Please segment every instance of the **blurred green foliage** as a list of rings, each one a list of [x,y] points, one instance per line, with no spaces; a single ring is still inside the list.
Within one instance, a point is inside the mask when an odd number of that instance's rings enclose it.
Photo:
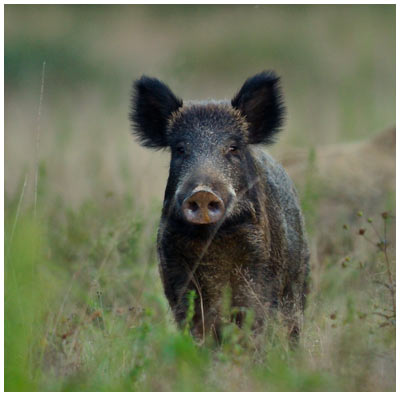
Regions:
[[[185,329],[179,331],[173,322],[163,294],[156,263],[155,240],[157,210],[151,219],[143,220],[122,196],[111,201],[91,201],[74,210],[58,201],[54,206],[39,204],[36,219],[31,208],[21,209],[17,202],[10,202],[6,211],[5,304],[5,390],[78,391],[226,391],[242,390],[265,391],[299,391],[394,390],[394,376],[395,328],[372,312],[388,309],[388,292],[385,287],[384,258],[375,247],[364,247],[370,256],[363,266],[358,265],[356,250],[343,266],[333,254],[323,271],[317,269],[309,295],[302,341],[298,349],[291,352],[288,346],[285,328],[271,323],[265,334],[254,337],[248,324],[241,329],[233,324],[227,324],[223,332],[223,343],[219,346],[207,341],[205,346],[198,345]]]

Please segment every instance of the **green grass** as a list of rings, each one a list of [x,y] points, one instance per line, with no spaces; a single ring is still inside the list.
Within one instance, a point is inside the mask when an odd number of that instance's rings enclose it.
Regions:
[[[234,325],[226,325],[223,345],[197,345],[185,330],[179,331],[172,320],[158,275],[155,251],[156,211],[151,222],[130,208],[129,200],[118,200],[111,205],[88,202],[76,211],[57,203],[40,207],[35,220],[31,210],[26,209],[19,215],[13,234],[17,203],[10,202],[6,212],[5,313],[5,384],[6,390],[175,391],[251,390],[256,391],[312,391],[393,390],[395,374],[395,327],[390,322],[372,312],[390,310],[390,297],[386,288],[377,282],[386,281],[384,256],[374,247],[364,246],[370,258],[360,265],[356,252],[349,252],[349,258],[339,261],[331,256],[319,280],[314,279],[309,296],[302,339],[298,350],[289,351],[284,329],[277,324],[265,334],[254,338],[248,328],[240,329]]]
[[[11,391],[378,391],[395,390],[395,324],[389,313],[392,308],[386,268],[395,269],[395,247],[389,244],[387,260],[372,226],[382,233],[384,223],[379,212],[356,216],[361,206],[347,208],[351,214],[347,231],[338,217],[330,228],[332,247],[322,256],[317,255],[320,231],[322,203],[328,195],[338,196],[321,176],[314,150],[321,144],[364,139],[394,123],[395,93],[395,10],[394,6],[122,6],[5,6],[5,389]],[[309,153],[303,182],[296,180],[308,228],[312,257],[311,283],[300,347],[291,352],[279,321],[255,338],[248,329],[226,324],[223,345],[199,345],[184,331],[177,330],[162,289],[156,258],[156,235],[168,168],[168,154],[142,150],[131,140],[128,115],[131,80],[144,72],[165,79],[183,98],[231,97],[246,77],[266,68],[274,68],[281,74],[289,113],[287,125],[276,150],[284,151],[288,145],[302,146]],[[47,61],[41,118],[38,114],[42,64]],[[388,190],[381,207],[394,213],[396,195]],[[37,165],[39,180],[36,192],[33,185]],[[39,131],[39,149],[36,154],[35,133]],[[358,235],[360,227],[368,230],[365,236]]]

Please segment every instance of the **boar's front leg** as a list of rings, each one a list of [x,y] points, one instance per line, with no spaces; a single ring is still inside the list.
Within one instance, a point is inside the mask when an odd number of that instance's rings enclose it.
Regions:
[[[298,346],[303,319],[305,296],[305,280],[297,280],[285,286],[282,302],[282,310],[285,322],[288,328],[289,338],[289,343],[292,348]]]
[[[168,300],[176,321],[179,325],[183,324],[186,318],[188,306],[188,292],[196,289],[190,280],[190,274],[180,265],[172,265],[169,263],[167,268],[165,264],[160,264],[160,273],[163,284],[165,294]]]
[[[191,321],[191,331],[194,336],[199,339],[204,338],[205,328],[204,308],[202,305],[201,297],[195,277],[191,273],[189,269],[186,269],[180,264],[171,265],[169,262],[168,267],[160,265],[161,278],[164,286],[164,291],[178,326],[182,328],[186,322],[187,318],[189,304],[188,295],[191,290],[195,290],[196,296],[194,302],[194,315]]]

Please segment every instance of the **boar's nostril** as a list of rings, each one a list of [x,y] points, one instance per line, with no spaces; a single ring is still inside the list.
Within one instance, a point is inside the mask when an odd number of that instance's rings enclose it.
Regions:
[[[224,202],[216,195],[209,191],[198,191],[185,199],[182,205],[182,210],[184,218],[189,222],[195,224],[210,224],[215,223],[221,219],[224,213]]]
[[[196,202],[192,201],[190,202],[188,202],[188,209],[194,212],[198,210],[199,208],[198,204]]]
[[[220,208],[220,203],[217,201],[213,201],[208,204],[208,209],[212,211],[218,211]]]

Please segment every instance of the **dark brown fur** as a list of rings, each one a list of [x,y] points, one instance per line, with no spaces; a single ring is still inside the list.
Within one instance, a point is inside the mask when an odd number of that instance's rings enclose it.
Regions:
[[[170,173],[165,193],[163,210],[158,236],[158,250],[160,261],[160,272],[167,297],[177,322],[184,323],[188,307],[187,293],[193,289],[196,294],[192,333],[201,339],[212,332],[220,340],[223,321],[223,302],[225,293],[230,293],[230,305],[238,312],[233,318],[239,326],[243,323],[245,310],[252,310],[255,315],[254,328],[258,329],[279,311],[287,323],[292,340],[297,340],[300,330],[305,300],[309,255],[302,216],[293,184],[281,166],[254,144],[270,143],[281,124],[283,110],[277,76],[272,73],[262,73],[247,81],[231,103],[223,102],[183,104],[166,86],[154,79],[143,78],[136,82],[132,116],[138,137],[144,145],[157,148],[171,147]],[[223,200],[227,212],[217,224],[198,225],[188,223],[182,215],[182,201],[192,193],[196,187],[204,185]],[[159,103],[170,98],[168,103]],[[151,121],[153,116],[158,125]]]

